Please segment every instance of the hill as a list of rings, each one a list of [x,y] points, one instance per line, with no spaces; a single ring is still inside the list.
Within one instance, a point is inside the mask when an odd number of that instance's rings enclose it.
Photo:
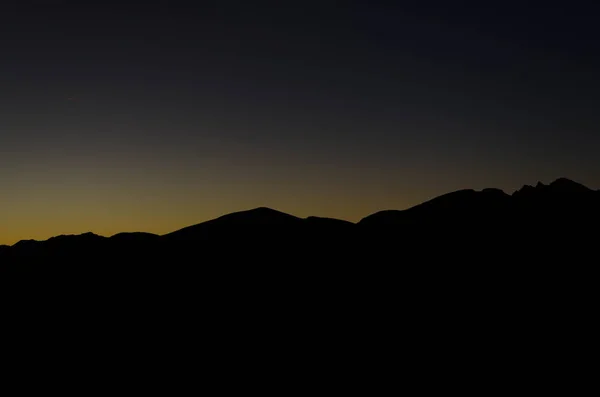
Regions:
[[[553,258],[582,254],[590,250],[594,237],[593,231],[600,220],[600,193],[568,179],[561,178],[549,184],[538,183],[535,187],[527,185],[511,194],[492,188],[477,191],[468,189],[448,193],[405,210],[384,210],[365,217],[356,224],[342,220],[314,217],[302,218],[264,207],[229,214],[161,236],[147,233],[121,233],[111,237],[98,236],[92,233],[55,237],[45,241],[23,240],[11,247],[0,246],[0,266],[5,269],[19,264],[46,269],[59,268],[61,264],[82,267],[94,265],[117,268],[122,271],[128,268],[171,266],[214,266],[225,263],[294,263],[310,266],[320,264],[331,266],[343,261],[354,263],[358,260],[369,262],[382,261],[399,264],[424,260],[449,260],[456,255],[463,262],[485,257],[487,261],[511,263],[518,259],[533,261],[551,251]]]
[[[146,233],[122,233],[107,238],[90,233],[57,237],[44,241],[22,241],[10,247],[0,245],[0,290],[15,312],[36,323],[26,328],[31,333],[60,324],[77,329],[89,329],[93,339],[118,347],[136,340],[141,358],[148,354],[148,346],[168,345],[170,350],[187,352],[190,346],[214,344],[214,357],[224,358],[222,348],[234,355],[257,348],[248,357],[260,356],[264,345],[272,352],[320,357],[326,352],[343,361],[357,355],[378,356],[365,351],[387,352],[398,343],[413,360],[481,354],[518,356],[523,350],[544,358],[557,340],[568,335],[578,341],[594,308],[597,267],[596,231],[600,215],[600,193],[562,178],[548,185],[526,186],[510,195],[496,189],[454,191],[408,209],[380,211],[356,223],[317,217],[301,218],[264,207],[230,214],[160,236]]]

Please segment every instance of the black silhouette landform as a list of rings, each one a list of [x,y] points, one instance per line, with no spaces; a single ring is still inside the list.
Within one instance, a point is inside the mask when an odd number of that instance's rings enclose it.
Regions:
[[[547,185],[526,186],[509,195],[499,189],[462,190],[446,194],[405,210],[386,210],[368,216],[356,223],[317,217],[301,218],[264,207],[233,213],[161,236],[147,233],[123,233],[107,238],[90,233],[55,237],[45,241],[21,241],[12,246],[0,246],[0,290],[6,297],[3,301],[24,317],[31,339],[59,324],[69,324],[76,331],[58,332],[60,338],[78,336],[103,348],[126,343],[145,358],[158,344],[183,353],[196,348],[216,350],[215,358],[228,360],[229,354],[263,357],[266,350],[291,357],[322,357],[325,352],[352,366],[357,357],[399,348],[412,364],[442,357],[451,368],[456,357],[505,357],[512,362],[525,351],[551,363],[560,352],[556,343],[569,335],[570,350],[590,328],[597,299],[597,230],[600,219],[600,193],[568,179],[559,179]]]
[[[547,185],[540,182],[535,187],[527,185],[510,195],[499,189],[461,190],[440,196],[405,210],[385,210],[370,215],[355,223],[335,219],[315,217],[301,218],[264,207],[229,214],[161,236],[148,233],[121,233],[108,238],[91,233],[53,237],[45,241],[23,240],[12,246],[0,246],[0,266],[3,270],[18,269],[45,271],[59,270],[63,266],[76,267],[80,272],[87,266],[99,265],[124,271],[130,268],[180,268],[232,266],[254,268],[268,264],[283,267],[299,265],[305,268],[313,266],[348,266],[359,261],[365,266],[385,265],[409,267],[425,263],[448,263],[454,259],[463,264],[480,262],[502,264],[548,259],[570,261],[576,256],[596,255],[596,232],[600,218],[600,192],[568,179],[560,178]]]

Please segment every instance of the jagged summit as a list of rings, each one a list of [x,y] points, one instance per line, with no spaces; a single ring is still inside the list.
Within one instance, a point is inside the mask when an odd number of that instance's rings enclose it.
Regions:
[[[567,178],[561,177],[547,185],[539,181],[535,186],[525,185],[520,189],[514,192],[512,196],[521,197],[533,194],[551,193],[556,194],[574,194],[591,192],[592,190],[584,185]]]

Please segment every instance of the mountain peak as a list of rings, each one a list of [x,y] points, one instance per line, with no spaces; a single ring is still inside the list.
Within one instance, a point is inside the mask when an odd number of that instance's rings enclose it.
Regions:
[[[252,213],[271,214],[286,214],[282,212],[271,208],[262,206],[263,207],[258,207],[248,210],[237,212],[240,213]]]
[[[582,184],[566,178],[562,177],[555,180],[548,185],[541,182],[538,182],[535,187],[529,185],[525,185],[520,189],[514,192],[514,195],[519,196],[527,195],[531,194],[548,193],[570,194],[585,193],[592,191],[592,190]]]
[[[190,235],[208,233],[225,230],[233,230],[251,227],[255,228],[276,227],[302,221],[302,219],[292,215],[266,207],[259,207],[255,208],[231,213],[213,219],[175,231],[166,235],[171,237],[181,235]]]
[[[549,186],[554,189],[563,192],[573,193],[578,192],[588,192],[592,190],[577,182],[571,180],[567,178],[561,177],[552,182]]]
[[[233,218],[287,218],[292,219],[290,218],[300,219],[294,216],[271,208],[265,207],[259,207],[251,209],[235,212],[222,216],[216,219]]]

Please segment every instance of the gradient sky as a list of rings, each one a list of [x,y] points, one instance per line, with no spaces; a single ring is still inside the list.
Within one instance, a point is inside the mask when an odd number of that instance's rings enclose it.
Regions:
[[[329,216],[355,221],[380,209],[402,209],[449,191],[465,188],[499,187],[508,192],[540,180],[547,183],[563,175],[594,188],[600,187],[600,111],[599,9],[590,2],[470,1],[369,1],[319,2],[201,1],[8,1],[0,9],[0,244],[90,231],[107,236],[124,230],[165,233],[234,211],[266,206],[299,216]]]

